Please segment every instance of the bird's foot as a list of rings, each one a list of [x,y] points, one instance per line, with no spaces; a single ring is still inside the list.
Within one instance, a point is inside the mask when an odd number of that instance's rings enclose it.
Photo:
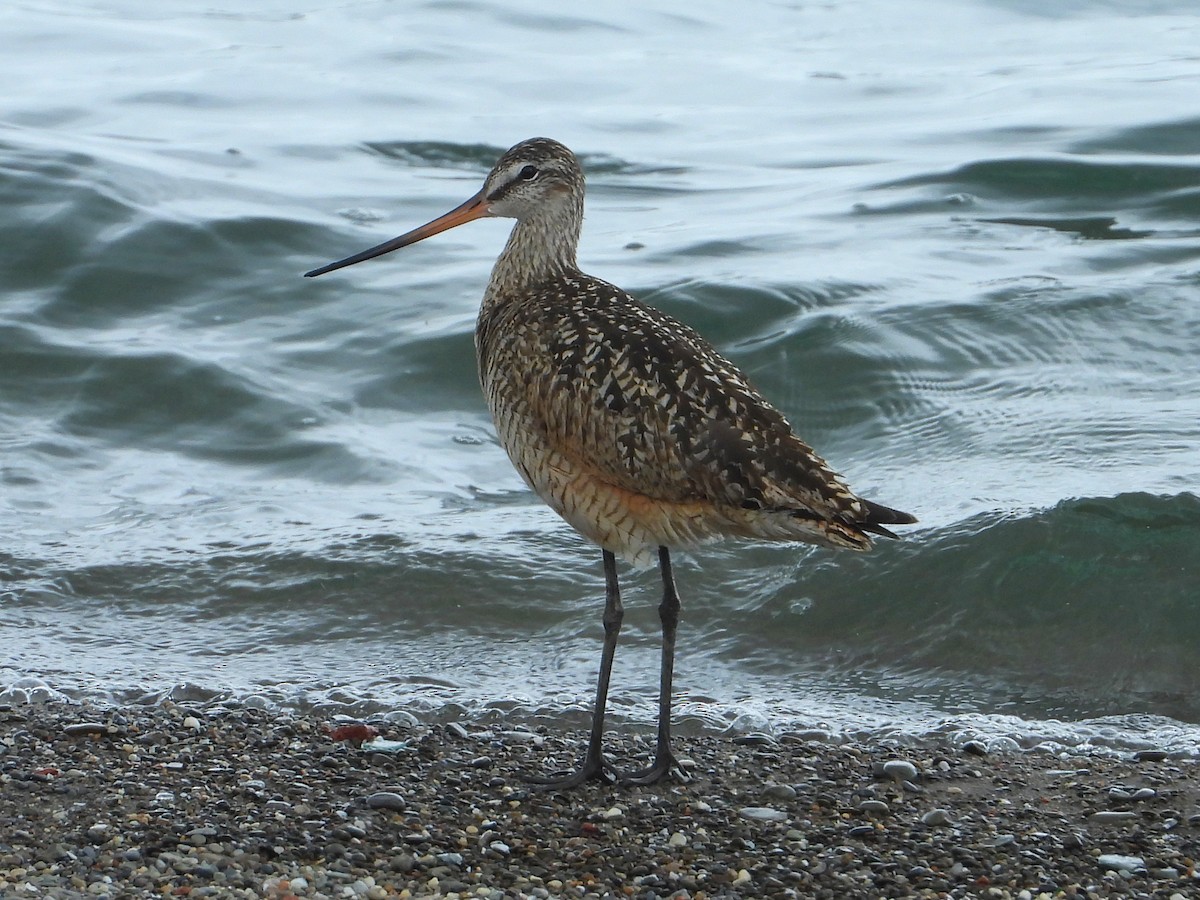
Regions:
[[[612,785],[618,781],[617,773],[605,762],[603,754],[593,754],[589,752],[583,763],[575,771],[559,776],[525,776],[524,780],[535,790],[543,791],[566,790],[576,787],[593,780]]]
[[[651,785],[667,777],[680,783],[687,783],[691,781],[691,777],[674,755],[669,750],[656,754],[655,762],[649,767],[622,775],[619,782],[624,786],[629,785]]]

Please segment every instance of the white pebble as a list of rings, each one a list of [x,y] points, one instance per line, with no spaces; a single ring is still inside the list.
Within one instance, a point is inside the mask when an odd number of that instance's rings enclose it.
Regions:
[[[743,818],[760,821],[781,821],[788,818],[788,814],[782,811],[767,807],[743,807],[737,813]]]
[[[1125,871],[1130,873],[1145,869],[1145,861],[1140,857],[1117,854],[1102,854],[1097,859],[1098,865],[1103,869]]]
[[[1099,824],[1106,824],[1130,820],[1137,818],[1137,813],[1126,811],[1099,811],[1094,813],[1090,816],[1091,820]]]
[[[751,881],[751,876],[747,869],[744,868],[739,870],[737,875],[732,884],[734,886],[738,886],[746,884]]]
[[[689,843],[687,837],[680,832],[675,832],[670,837],[668,841],[668,846],[677,848],[685,846]]]
[[[925,813],[921,818],[922,823],[928,826],[941,826],[950,825],[952,822],[950,815],[947,810],[940,808],[936,808]]]
[[[199,719],[194,716],[188,716],[183,719],[182,724],[183,727],[194,731],[199,731],[202,729],[202,725]]]

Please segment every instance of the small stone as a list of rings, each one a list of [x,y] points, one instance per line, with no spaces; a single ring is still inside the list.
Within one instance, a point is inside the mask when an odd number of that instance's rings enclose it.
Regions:
[[[770,799],[786,801],[796,800],[797,792],[795,788],[789,785],[783,784],[768,784],[763,791],[763,795]]]
[[[688,838],[680,832],[674,832],[668,840],[668,846],[674,848],[679,848],[688,845]]]
[[[530,743],[536,746],[541,746],[545,741],[544,737],[534,732],[517,730],[500,732],[499,737],[503,740],[511,743],[515,742],[520,743]]]
[[[877,800],[864,800],[859,804],[858,809],[861,812],[876,814],[887,814],[891,811],[889,805],[885,802]]]
[[[1081,849],[1087,845],[1086,837],[1083,833],[1076,831],[1068,831],[1063,838],[1063,846],[1068,849]]]
[[[905,760],[890,760],[883,763],[881,767],[881,775],[890,778],[898,784],[906,781],[910,782],[918,777],[919,771],[915,765]]]
[[[183,728],[195,731],[201,731],[203,726],[197,717],[189,715],[183,719],[182,724]]]
[[[988,755],[988,748],[984,743],[978,740],[970,740],[964,744],[962,748],[963,752],[968,754],[982,757]]]
[[[365,801],[368,808],[375,809],[383,809],[395,811],[403,811],[408,807],[405,798],[396,792],[388,791],[377,791],[368,796]]]
[[[364,753],[377,754],[383,756],[399,754],[411,750],[409,742],[386,739],[379,736],[362,743],[360,748]]]
[[[1097,864],[1104,870],[1114,870],[1132,873],[1145,870],[1145,861],[1141,857],[1129,856],[1118,854],[1101,854],[1097,859]]]
[[[458,722],[451,722],[446,727],[448,732],[455,737],[464,740],[470,738],[470,732],[465,726]]]
[[[1134,754],[1134,760],[1141,762],[1159,762],[1164,761],[1169,757],[1167,751],[1156,749],[1137,750]]]
[[[453,852],[445,852],[436,855],[436,859],[444,865],[452,866],[457,868],[461,868],[463,864],[464,858],[461,853]]]
[[[751,876],[748,870],[744,868],[741,868],[732,882],[732,886],[739,886],[747,884],[751,881]]]
[[[935,808],[922,815],[921,820],[924,825],[932,827],[945,826],[952,824],[952,820],[948,811],[941,808]]]
[[[1097,824],[1112,824],[1132,820],[1137,818],[1137,814],[1130,811],[1099,811],[1091,815],[1090,819]]]
[[[105,735],[109,729],[104,723],[88,722],[65,725],[63,732],[69,737],[100,736]]]
[[[1142,801],[1151,799],[1157,796],[1157,791],[1151,788],[1140,788],[1133,793],[1132,800],[1137,801]]]
[[[767,807],[744,807],[738,810],[738,816],[746,819],[758,821],[782,821],[788,819],[788,814],[782,811]]]
[[[760,732],[753,732],[733,738],[733,743],[738,745],[749,746],[773,746],[779,743],[773,736]]]

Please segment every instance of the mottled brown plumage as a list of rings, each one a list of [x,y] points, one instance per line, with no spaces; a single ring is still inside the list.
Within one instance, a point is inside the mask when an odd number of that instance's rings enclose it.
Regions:
[[[577,268],[576,251],[583,219],[584,178],[575,156],[563,145],[541,137],[520,143],[501,156],[478,194],[445,216],[391,241],[307,274],[315,275],[385,253],[481,216],[506,216],[518,220],[494,268],[478,316],[476,343],[481,382],[502,445],[529,486],[573,527],[603,548],[607,589],[606,638],[591,741],[583,767],[568,778],[546,782],[561,787],[609,774],[600,747],[607,684],[622,613],[613,555],[644,566],[658,559],[663,575],[663,669],[660,687],[659,747],[654,766],[626,780],[648,783],[677,768],[669,749],[669,713],[675,625],[679,608],[667,548],[693,546],[727,536],[805,542],[862,550],[871,547],[871,534],[894,536],[883,526],[915,522],[913,516],[858,498],[758,392],[738,368],[689,327]]]

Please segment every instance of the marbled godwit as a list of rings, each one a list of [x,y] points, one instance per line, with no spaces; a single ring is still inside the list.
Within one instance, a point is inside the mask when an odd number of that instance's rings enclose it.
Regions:
[[[858,498],[754,388],[743,373],[689,327],[577,268],[576,255],[582,224],[585,187],[582,169],[570,149],[554,141],[537,137],[514,146],[499,159],[476,195],[441,217],[378,246],[306,273],[314,276],[382,255],[477,218],[495,216],[517,219],[484,293],[475,334],[480,379],[503,447],[528,485],[575,529],[601,546],[606,584],[605,635],[589,742],[582,766],[562,778],[530,779],[548,787],[567,788],[591,779],[614,780],[601,748],[606,698],[623,613],[616,568],[617,554],[638,567],[659,563],[663,589],[659,612],[663,633],[656,756],[649,768],[620,777],[626,783],[649,784],[672,772],[685,778],[670,750],[670,716],[675,638],[680,606],[667,548],[695,546],[727,535],[774,541],[799,541],[862,550],[871,547],[871,534],[895,537],[884,525],[914,523],[914,516]]]

